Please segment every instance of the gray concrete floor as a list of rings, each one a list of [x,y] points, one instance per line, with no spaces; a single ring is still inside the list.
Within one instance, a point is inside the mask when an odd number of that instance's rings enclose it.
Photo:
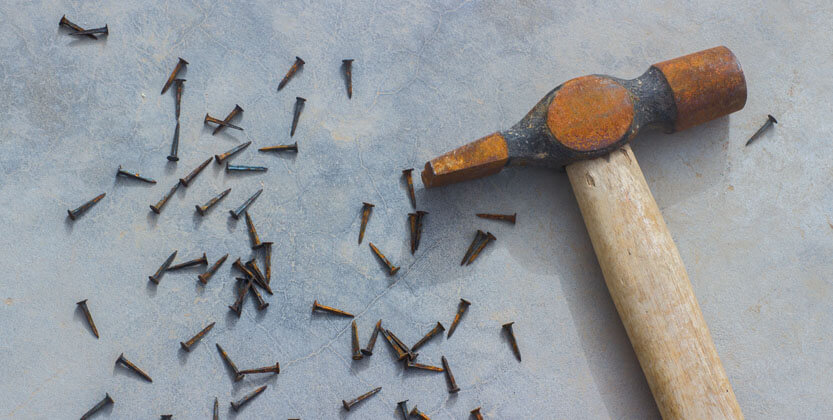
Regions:
[[[565,174],[541,169],[510,169],[494,177],[438,190],[416,189],[419,208],[429,211],[421,248],[414,257],[408,252],[406,213],[411,210],[399,173],[440,153],[516,122],[549,90],[570,78],[595,72],[633,78],[655,62],[718,45],[730,47],[744,66],[750,94],[745,110],[674,136],[657,133],[640,136],[633,147],[686,263],[699,301],[741,406],[748,418],[828,418],[833,410],[833,282],[833,165],[831,161],[831,8],[828,2],[628,1],[613,5],[536,1],[505,3],[472,1],[398,2],[77,2],[48,0],[0,4],[6,31],[0,42],[1,59],[0,250],[0,416],[11,418],[76,418],[109,392],[117,402],[101,418],[208,418],[214,396],[220,398],[223,418],[233,417],[228,404],[263,383],[270,387],[236,418],[393,418],[397,401],[407,399],[434,418],[464,418],[479,405],[487,418],[657,418],[658,412],[607,292]],[[437,363],[447,355],[463,391],[450,397],[441,374],[402,372],[383,342],[369,360],[351,361],[349,320],[310,315],[313,299],[356,313],[363,344],[378,318],[412,344],[438,321],[449,324],[461,296],[474,302],[454,337],[429,343],[420,353],[425,362]],[[231,220],[226,212],[261,186],[266,191],[251,209],[262,238],[275,242],[272,306],[257,313],[249,301],[240,320],[225,308],[234,300],[231,260],[251,255],[244,223]],[[178,191],[159,217],[148,209],[182,176],[207,157],[250,139],[254,144],[233,162],[268,165],[266,175],[230,176],[212,163],[190,188]],[[183,260],[206,252],[211,261],[228,252],[231,258],[205,288],[196,284],[197,271],[167,274],[156,288],[146,279],[174,248]],[[174,128],[174,95],[158,93],[179,55],[189,61],[183,105],[179,164],[165,161]],[[356,245],[361,201],[376,203],[366,235],[403,268],[396,277],[387,277],[365,244]],[[213,345],[220,342],[242,368],[281,362],[282,374],[232,382]],[[261,154],[255,148],[287,142],[295,95],[308,98],[296,137],[302,151],[295,157]],[[474,265],[462,269],[457,262],[477,227],[493,231],[499,239]],[[212,136],[202,124],[204,113],[221,116],[240,103],[245,131]],[[62,14],[86,28],[109,24],[111,36],[100,41],[77,40],[56,27]],[[104,191],[108,197],[75,223],[67,223],[65,211]],[[232,194],[204,219],[194,215],[193,207],[228,186]],[[181,353],[178,343],[212,320],[218,324],[190,354]],[[500,332],[500,324],[513,320],[524,360],[516,362]],[[475,211],[519,212],[516,227],[475,219]],[[147,384],[113,364],[122,352],[154,377]],[[348,101],[339,72],[342,58],[354,58],[354,97]],[[157,179],[155,187],[114,178],[119,164]],[[102,338],[93,338],[74,302],[87,297]],[[382,392],[347,415],[340,402],[380,385]],[[749,148],[743,144],[770,112],[781,123]],[[281,93],[275,88],[296,54],[308,62]]]

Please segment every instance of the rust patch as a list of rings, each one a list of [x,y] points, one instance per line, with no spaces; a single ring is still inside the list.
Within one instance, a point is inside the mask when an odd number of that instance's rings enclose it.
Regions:
[[[427,162],[425,168],[421,173],[423,183],[426,188],[436,187],[467,180],[474,179],[498,173],[507,164],[509,155],[506,141],[500,133],[496,132],[470,143]]]
[[[580,151],[590,151],[602,149],[619,140],[626,134],[632,123],[634,115],[633,103],[626,88],[613,80],[597,76],[584,76],[567,81],[558,91],[549,106],[547,113],[547,126],[555,138],[566,147]]]

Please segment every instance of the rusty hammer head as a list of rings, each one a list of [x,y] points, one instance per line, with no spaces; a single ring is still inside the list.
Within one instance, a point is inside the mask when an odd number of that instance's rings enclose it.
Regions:
[[[740,64],[729,49],[721,46],[655,64],[637,79],[626,80],[600,75],[584,76],[570,80],[549,92],[519,123],[507,130],[491,134],[429,161],[422,173],[423,184],[430,188],[495,174],[507,165],[529,165],[549,167],[562,167],[576,161],[601,156],[619,148],[633,138],[642,127],[652,125],[662,126],[669,132],[685,129],[737,111],[744,107],[747,95],[745,79]]]

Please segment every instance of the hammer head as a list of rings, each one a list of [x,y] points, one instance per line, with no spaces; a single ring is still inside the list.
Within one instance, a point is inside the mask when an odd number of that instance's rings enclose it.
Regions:
[[[518,123],[510,129],[491,134],[427,162],[422,174],[423,185],[430,188],[495,174],[507,165],[529,165],[549,167],[562,167],[575,161],[597,157],[617,149],[635,136],[641,127],[653,125],[662,126],[669,132],[685,129],[742,109],[746,101],[746,83],[740,64],[729,49],[721,46],[655,64],[637,79],[627,80],[601,75],[584,76],[570,80],[552,90]]]

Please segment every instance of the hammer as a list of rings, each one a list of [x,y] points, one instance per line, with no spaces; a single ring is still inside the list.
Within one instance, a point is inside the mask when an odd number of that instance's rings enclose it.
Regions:
[[[721,46],[655,64],[639,77],[627,80],[601,75],[589,75],[570,80],[552,90],[518,123],[510,129],[488,135],[427,162],[421,176],[426,189],[495,174],[510,165],[528,165],[555,168],[565,167],[610,294],[620,316],[663,419],[691,419],[744,418],[716,350],[679,253],[628,143],[644,126],[660,126],[670,133],[697,125],[743,109],[747,95],[745,79],[739,62],[728,48]]]

